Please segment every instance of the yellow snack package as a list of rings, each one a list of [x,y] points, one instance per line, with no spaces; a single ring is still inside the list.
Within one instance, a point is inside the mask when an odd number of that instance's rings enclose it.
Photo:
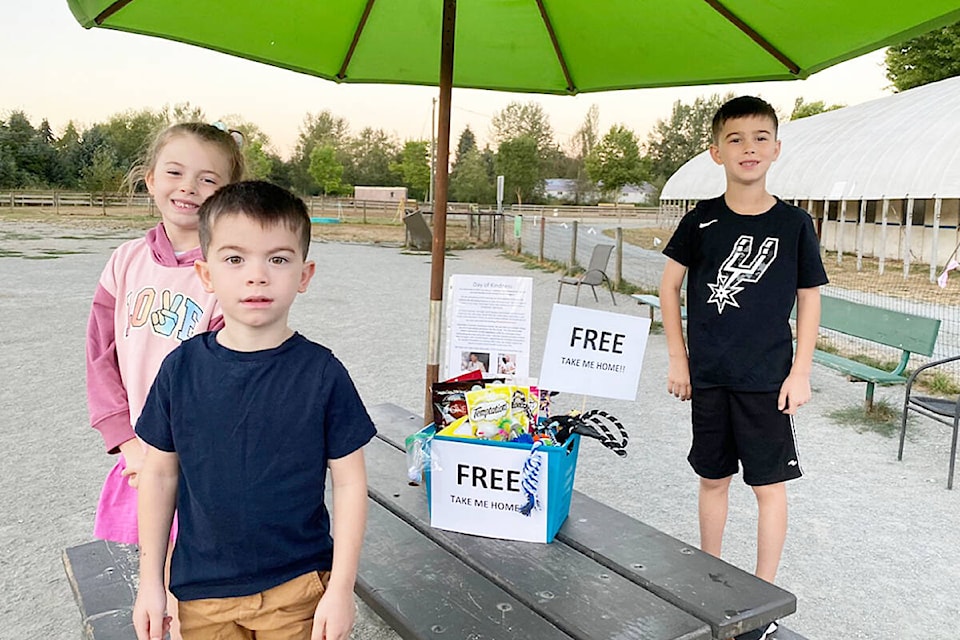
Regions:
[[[496,386],[466,392],[466,398],[468,411],[467,415],[476,437],[484,439],[505,440],[510,429],[511,423],[511,393],[509,388],[505,386]]]
[[[467,438],[477,438],[471,425],[468,421],[468,416],[464,415],[439,431],[436,435],[452,437]]]

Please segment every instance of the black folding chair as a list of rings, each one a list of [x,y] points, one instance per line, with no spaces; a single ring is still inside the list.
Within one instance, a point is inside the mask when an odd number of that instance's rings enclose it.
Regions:
[[[898,460],[902,460],[906,429],[908,412],[913,411],[946,425],[952,427],[952,439],[950,452],[947,488],[952,489],[956,458],[958,438],[958,425],[960,425],[960,396],[954,399],[915,395],[911,393],[914,382],[918,374],[925,370],[960,360],[960,355],[928,363],[917,368],[909,378],[906,386],[898,455]]]

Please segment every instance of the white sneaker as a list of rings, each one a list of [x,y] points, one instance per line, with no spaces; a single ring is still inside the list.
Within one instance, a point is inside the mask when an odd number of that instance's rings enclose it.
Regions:
[[[736,636],[734,640],[773,640],[773,635],[778,629],[778,623],[774,621],[763,627]]]

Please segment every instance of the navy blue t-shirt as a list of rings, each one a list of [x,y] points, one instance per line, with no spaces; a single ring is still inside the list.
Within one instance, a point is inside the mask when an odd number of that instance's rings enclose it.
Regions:
[[[793,357],[792,335],[789,319],[799,289],[817,287],[828,282],[819,251],[819,242],[808,212],[778,200],[770,210],[758,215],[741,215],[730,210],[723,197],[702,201],[683,217],[663,253],[688,268],[686,302],[688,314],[687,331],[691,379],[693,388],[724,387],[737,391],[758,392],[778,391],[789,373]]]
[[[171,569],[171,591],[181,600],[240,596],[258,593],[313,570],[330,570],[333,556],[329,516],[323,501],[328,460],[346,456],[368,443],[376,431],[344,366],[325,348],[296,333],[277,348],[254,352],[237,352],[219,345],[214,331],[193,337],[166,356],[136,426],[137,435],[159,450],[178,453],[180,469],[177,503],[179,528]]]

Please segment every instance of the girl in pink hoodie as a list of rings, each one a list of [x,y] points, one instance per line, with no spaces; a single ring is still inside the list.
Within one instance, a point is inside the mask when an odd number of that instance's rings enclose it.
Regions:
[[[161,215],[161,222],[143,238],[126,242],[114,251],[99,279],[88,324],[86,351],[88,404],[91,425],[101,433],[108,453],[119,455],[104,484],[97,509],[94,532],[97,538],[132,544],[137,542],[137,477],[145,451],[133,429],[154,378],[164,357],[185,339],[223,324],[215,295],[205,292],[194,270],[194,261],[200,258],[197,211],[204,200],[222,186],[243,178],[244,165],[240,147],[231,134],[211,124],[185,123],[169,126],[154,139],[143,164],[130,172],[133,182],[143,179]]]

